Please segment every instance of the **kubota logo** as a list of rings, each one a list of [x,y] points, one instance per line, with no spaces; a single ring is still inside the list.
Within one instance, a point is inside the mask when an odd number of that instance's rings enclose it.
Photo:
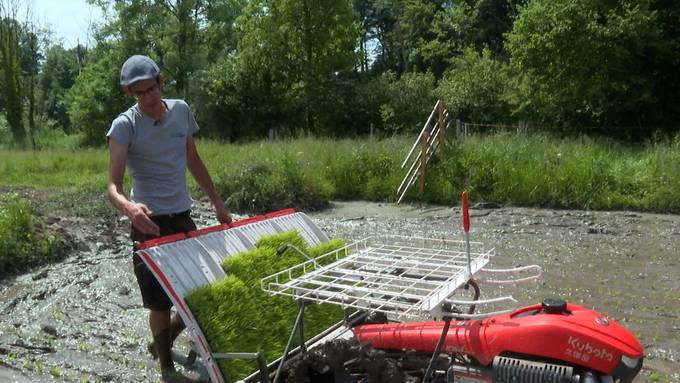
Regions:
[[[575,337],[569,336],[568,345],[567,349],[565,350],[565,354],[569,355],[577,359],[587,362],[591,356],[592,356],[612,362],[613,360],[613,354],[612,354],[604,348],[595,348],[588,342],[582,342],[579,338]]]

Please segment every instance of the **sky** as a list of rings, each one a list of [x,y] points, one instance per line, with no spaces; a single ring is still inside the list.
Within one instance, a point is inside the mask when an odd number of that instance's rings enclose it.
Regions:
[[[73,48],[79,40],[81,44],[91,46],[93,43],[91,39],[88,42],[88,26],[92,23],[103,21],[102,13],[99,7],[88,4],[86,0],[21,0],[20,14],[25,16],[27,5],[31,7],[34,18],[40,26],[49,26],[54,33],[52,37],[55,40],[62,40],[64,48]]]

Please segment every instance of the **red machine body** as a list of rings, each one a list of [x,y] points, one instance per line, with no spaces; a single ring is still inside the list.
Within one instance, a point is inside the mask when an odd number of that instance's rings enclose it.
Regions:
[[[595,311],[573,304],[563,304],[559,307],[546,307],[546,302],[521,308],[513,312],[482,319],[451,321],[442,350],[443,353],[465,355],[475,360],[482,366],[489,366],[498,355],[510,353],[562,362],[577,367],[627,381],[629,375],[635,376],[641,367],[644,354],[641,346],[632,334],[616,322]],[[445,326],[443,321],[391,324],[373,324],[354,327],[354,335],[358,341],[378,349],[400,350],[409,349],[425,352],[433,352]]]

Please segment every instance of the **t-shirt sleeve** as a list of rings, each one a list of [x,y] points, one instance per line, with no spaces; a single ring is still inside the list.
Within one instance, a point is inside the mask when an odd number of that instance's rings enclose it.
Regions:
[[[189,136],[193,136],[199,131],[199,127],[188,104],[185,103],[188,115],[188,132]]]
[[[132,128],[130,120],[123,115],[119,115],[112,123],[110,128],[106,134],[107,138],[114,139],[116,142],[124,147],[129,148],[131,143],[132,135]]]

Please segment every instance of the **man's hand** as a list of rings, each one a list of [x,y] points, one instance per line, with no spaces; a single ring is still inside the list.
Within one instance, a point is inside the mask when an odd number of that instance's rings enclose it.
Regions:
[[[232,222],[232,218],[230,212],[224,205],[223,201],[219,200],[219,201],[215,203],[215,211],[217,218],[220,223],[230,223]]]
[[[139,203],[129,203],[125,209],[125,213],[130,219],[135,228],[145,234],[159,236],[160,234],[160,228],[149,218],[152,212],[145,204]]]

